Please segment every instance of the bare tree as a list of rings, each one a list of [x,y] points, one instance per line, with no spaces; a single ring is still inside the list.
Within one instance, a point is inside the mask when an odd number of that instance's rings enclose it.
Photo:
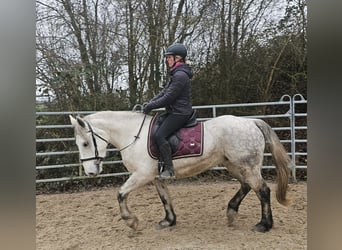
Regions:
[[[69,103],[73,103],[77,102],[81,105],[78,100],[83,96],[90,96],[89,103],[95,109],[104,99],[99,94],[116,95],[118,87],[118,76],[121,70],[120,60],[121,56],[121,51],[112,42],[112,37],[117,31],[118,24],[113,22],[112,13],[108,13],[108,9],[111,5],[111,1],[95,1],[89,2],[85,0],[80,1],[61,0],[57,1],[37,1],[37,76],[46,88],[53,92],[56,98],[61,97],[61,85],[66,95],[63,95],[64,101],[69,98]],[[70,101],[74,98],[74,102]]]
[[[201,1],[191,0],[38,0],[37,4],[37,78],[42,87],[54,93],[57,102],[82,108],[87,98],[90,108],[114,107],[116,98],[129,107],[137,103],[141,103],[156,94],[167,80],[168,75],[163,55],[165,48],[175,42],[185,43],[195,73],[193,98],[195,102],[200,100],[221,103],[247,101],[258,98],[267,100],[272,97],[275,84],[281,82],[278,77],[286,78],[281,72],[290,72],[285,61],[300,47],[300,56],[296,57],[300,66],[295,70],[304,71],[306,66],[306,4],[304,0],[288,1],[288,9],[277,28],[276,21],[272,17],[281,6],[272,0],[205,0]],[[295,72],[289,74],[294,87],[299,78]],[[200,97],[209,93],[211,97],[205,98]]]

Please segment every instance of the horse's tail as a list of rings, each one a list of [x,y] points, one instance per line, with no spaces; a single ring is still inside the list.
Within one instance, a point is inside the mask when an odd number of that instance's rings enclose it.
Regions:
[[[281,143],[277,135],[267,123],[262,120],[254,119],[256,126],[260,129],[264,136],[266,142],[269,146],[276,166],[277,178],[277,184],[276,197],[279,203],[285,206],[289,205],[289,201],[286,197],[287,190],[290,173],[290,168],[292,164],[291,160],[286,151],[284,147]]]

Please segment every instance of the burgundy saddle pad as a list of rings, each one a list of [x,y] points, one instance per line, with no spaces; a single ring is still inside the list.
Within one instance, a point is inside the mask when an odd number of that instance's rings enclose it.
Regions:
[[[203,151],[203,122],[199,122],[193,127],[182,128],[169,137],[168,140],[171,146],[172,152],[172,158],[175,159],[186,157],[202,156]],[[153,117],[153,118],[149,126],[148,141],[148,146],[147,144],[149,154],[153,159],[158,159],[158,155],[154,144],[152,140],[152,135],[153,129],[156,124],[158,114]]]

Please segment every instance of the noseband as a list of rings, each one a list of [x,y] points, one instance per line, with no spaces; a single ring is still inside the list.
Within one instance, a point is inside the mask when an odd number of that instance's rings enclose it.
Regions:
[[[89,128],[89,131],[87,132],[91,133],[92,138],[95,150],[95,155],[94,157],[84,158],[80,159],[81,162],[92,160],[96,160],[100,162],[104,159],[104,157],[100,157],[98,153],[98,151],[96,139],[95,137],[97,137],[104,141],[108,144],[110,143],[105,139],[93,131],[92,127],[90,125],[87,121],[85,121],[87,124]]]

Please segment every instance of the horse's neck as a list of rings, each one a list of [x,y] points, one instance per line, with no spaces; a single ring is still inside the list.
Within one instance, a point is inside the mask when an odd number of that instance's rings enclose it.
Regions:
[[[130,142],[136,135],[143,121],[144,117],[141,113],[139,113],[128,111],[102,111],[104,112],[99,112],[89,116],[89,121],[97,128],[105,132],[107,137],[106,139],[116,147],[120,148],[126,146],[126,144]]]

